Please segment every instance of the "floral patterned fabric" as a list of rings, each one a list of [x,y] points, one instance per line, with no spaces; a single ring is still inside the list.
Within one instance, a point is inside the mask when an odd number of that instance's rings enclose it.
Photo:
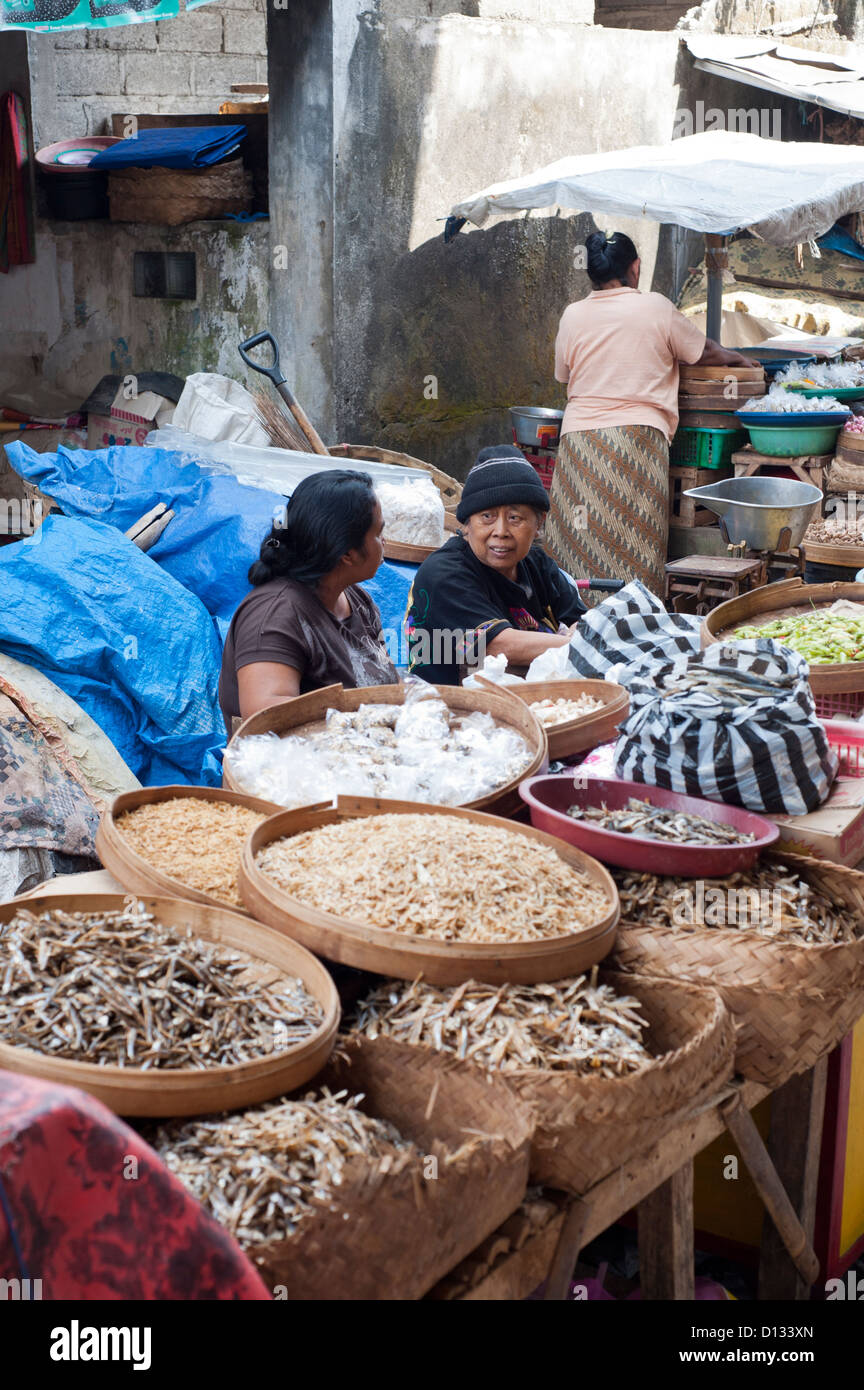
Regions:
[[[260,1300],[271,1297],[257,1273],[227,1232],[211,1219],[134,1131],[89,1095],[79,1091],[0,1070],[0,1280],[20,1282],[6,1285],[6,1297],[40,1297],[44,1300]]]

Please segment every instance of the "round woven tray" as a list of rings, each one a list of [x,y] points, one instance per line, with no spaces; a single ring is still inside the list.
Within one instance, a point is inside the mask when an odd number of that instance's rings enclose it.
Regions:
[[[582,852],[531,827],[473,811],[435,807],[405,802],[344,797],[332,805],[281,812],[259,825],[245,843],[240,867],[239,890],[253,916],[284,932],[322,957],[381,974],[412,980],[420,973],[432,983],[450,985],[474,978],[493,983],[533,983],[576,975],[605,957],[613,948],[619,911],[617,889],[606,868]],[[517,859],[525,837],[553,848],[560,857],[608,893],[610,909],[594,922],[570,934],[540,941],[487,943],[446,941],[408,935],[367,922],[354,921],[318,909],[295,898],[263,873],[256,863],[259,853],[272,841],[345,820],[391,814],[441,814],[508,831],[513,835],[513,855]]]
[[[246,914],[242,903],[232,907],[217,898],[190,887],[181,880],[163,872],[133,850],[118,823],[123,815],[142,806],[182,798],[192,798],[210,802],[222,802],[241,806],[268,816],[283,809],[273,803],[230,790],[179,785],[143,788],[117,796],[101,818],[95,841],[96,852],[103,865],[123,887],[134,893],[179,898]]]
[[[590,750],[614,737],[617,728],[627,717],[629,706],[629,694],[624,688],[605,680],[569,680],[565,679],[530,683],[523,685],[501,685],[498,689],[530,706],[531,702],[547,699],[575,698],[582,693],[602,701],[604,707],[562,723],[546,726],[550,760],[559,759]]]
[[[315,1032],[299,1046],[281,1049],[249,1062],[208,1068],[146,1069],[93,1064],[49,1056],[0,1041],[0,1068],[83,1089],[120,1115],[162,1117],[202,1114],[257,1104],[304,1084],[321,1069],[333,1050],[340,1014],[338,995],[329,973],[310,953],[285,936],[237,913],[172,898],[142,898],[145,909],[167,926],[186,928],[203,940],[217,942],[250,957],[250,975],[257,979],[300,978],[324,1010],[324,1020]],[[22,909],[37,914],[60,911],[90,913],[121,910],[129,898],[114,894],[77,894],[66,897],[44,896],[0,905],[0,922],[7,922]]]
[[[234,791],[245,791],[231,771],[228,753],[233,743],[243,737],[273,732],[281,736],[304,736],[324,726],[327,710],[355,711],[363,704],[403,704],[407,691],[404,685],[364,687],[346,690],[340,685],[333,685],[267,708],[251,716],[238,729],[229,743],[223,763],[223,785]],[[531,760],[518,774],[494,790],[465,804],[474,809],[484,809],[502,816],[512,814],[522,807],[517,788],[523,779],[534,775],[548,766],[548,742],[546,732],[527,706],[495,691],[481,692],[460,687],[438,686],[437,693],[451,711],[466,715],[479,711],[487,713],[498,723],[512,728],[526,740]]]
[[[742,626],[751,625],[760,626],[782,616],[825,608],[842,599],[864,604],[864,585],[845,581],[826,584],[805,584],[799,577],[763,586],[719,605],[706,616],[701,626],[701,642],[703,649],[717,642],[734,641],[734,632]],[[864,662],[810,665],[809,683],[814,693],[820,695],[833,693],[864,690]],[[808,557],[813,558],[811,548],[807,546]]]
[[[735,1069],[746,1077],[776,1088],[792,1075],[807,1070],[840,1041],[864,1012],[864,939],[848,944],[813,945],[785,944],[758,933],[735,928],[695,927],[676,929],[628,921],[620,926],[612,965],[624,971],[715,986],[732,1014],[737,1030]],[[765,856],[762,867],[790,866],[818,890],[864,923],[864,873],[780,853]]]

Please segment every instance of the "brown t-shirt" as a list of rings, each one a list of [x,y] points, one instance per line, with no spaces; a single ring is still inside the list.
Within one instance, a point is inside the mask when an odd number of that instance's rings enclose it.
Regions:
[[[259,662],[272,662],[288,665],[299,671],[301,694],[338,682],[348,688],[395,683],[399,677],[387,654],[382,638],[380,613],[375,603],[360,586],[350,586],[344,591],[351,608],[351,615],[342,621],[329,611],[311,588],[290,579],[276,578],[256,587],[242,600],[231,622],[224,649],[218,694],[229,737],[233,719],[240,715],[237,671],[243,666]]]

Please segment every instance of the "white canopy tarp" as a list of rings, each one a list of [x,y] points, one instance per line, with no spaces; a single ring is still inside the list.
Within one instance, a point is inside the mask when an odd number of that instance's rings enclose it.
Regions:
[[[792,246],[823,234],[843,215],[864,209],[864,147],[776,141],[750,134],[712,131],[678,139],[665,146],[644,146],[609,153],[569,157],[518,179],[497,183],[454,205],[450,214],[482,226],[490,216],[554,207],[678,224],[705,233],[726,234],[747,228],[775,246]]]

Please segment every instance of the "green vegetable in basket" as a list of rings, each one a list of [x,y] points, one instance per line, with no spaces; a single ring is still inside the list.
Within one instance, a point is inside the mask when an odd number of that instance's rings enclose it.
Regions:
[[[827,611],[778,618],[762,626],[749,625],[737,629],[734,634],[736,639],[770,638],[805,657],[810,664],[838,664],[864,660],[864,619]]]

